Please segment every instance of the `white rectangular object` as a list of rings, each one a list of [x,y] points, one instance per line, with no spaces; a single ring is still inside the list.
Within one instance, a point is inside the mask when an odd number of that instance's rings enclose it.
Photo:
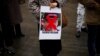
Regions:
[[[61,39],[61,35],[62,21],[62,17],[61,8],[52,8],[51,10],[49,6],[41,6],[40,13],[40,22],[39,35],[39,40],[57,40]]]

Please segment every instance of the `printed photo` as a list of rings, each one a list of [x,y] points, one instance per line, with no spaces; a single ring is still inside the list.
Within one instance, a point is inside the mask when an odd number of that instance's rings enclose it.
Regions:
[[[46,32],[57,32],[61,29],[58,28],[61,27],[61,21],[60,17],[61,19],[60,13],[41,13],[41,31]]]

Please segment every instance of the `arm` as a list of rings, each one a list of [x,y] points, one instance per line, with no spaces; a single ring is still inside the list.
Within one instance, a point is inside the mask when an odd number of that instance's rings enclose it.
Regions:
[[[38,11],[37,10],[39,9],[40,5],[39,4],[39,0],[29,0],[29,2],[28,7],[29,5],[29,10],[33,13],[37,13]]]
[[[29,0],[28,7],[29,7],[29,11],[34,15],[36,19],[39,20],[39,18],[40,14],[39,16],[40,9],[40,5],[39,0]],[[38,22],[39,21],[37,21],[37,22]]]

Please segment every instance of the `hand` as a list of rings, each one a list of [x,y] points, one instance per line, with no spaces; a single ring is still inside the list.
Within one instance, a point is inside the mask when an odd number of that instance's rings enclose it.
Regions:
[[[54,3],[50,3],[50,8],[54,8],[57,7],[57,3],[56,2]]]

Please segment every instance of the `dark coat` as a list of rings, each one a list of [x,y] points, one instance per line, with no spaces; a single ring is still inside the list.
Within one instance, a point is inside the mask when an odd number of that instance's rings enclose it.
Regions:
[[[10,18],[12,24],[20,24],[22,21],[22,17],[20,9],[20,4],[19,6],[18,0],[10,0],[8,3],[9,10]]]
[[[61,40],[40,40],[40,50],[41,54],[46,55],[59,54],[59,53],[62,49]]]
[[[7,2],[8,4],[8,0],[0,0],[0,8],[1,6],[0,11],[0,23],[5,23],[10,22],[9,17],[9,12]]]

